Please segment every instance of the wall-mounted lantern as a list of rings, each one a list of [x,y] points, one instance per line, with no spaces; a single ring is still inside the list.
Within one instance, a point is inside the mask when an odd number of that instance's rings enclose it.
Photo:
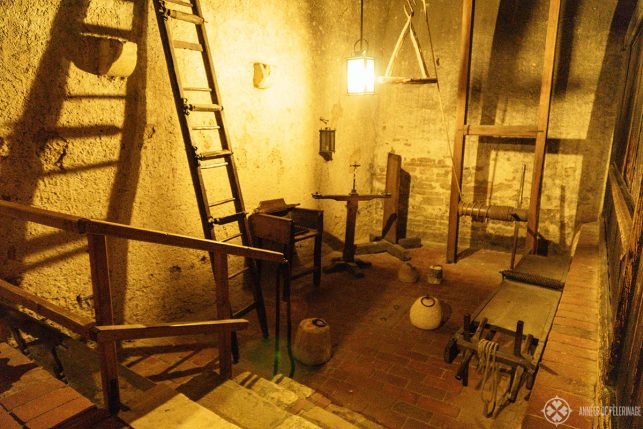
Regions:
[[[321,128],[319,131],[319,154],[327,161],[332,160],[332,155],[335,151],[335,130],[327,126],[329,121],[329,120],[322,118],[319,119],[324,123],[325,127]]]

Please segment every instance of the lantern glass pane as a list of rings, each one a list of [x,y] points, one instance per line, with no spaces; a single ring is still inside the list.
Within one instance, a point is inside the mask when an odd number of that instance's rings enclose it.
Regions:
[[[374,93],[375,79],[375,67],[373,57],[359,56],[350,58],[347,61],[347,90],[349,94],[370,94]]]

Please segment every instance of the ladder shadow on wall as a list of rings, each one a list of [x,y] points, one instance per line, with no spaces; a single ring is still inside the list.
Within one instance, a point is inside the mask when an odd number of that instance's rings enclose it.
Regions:
[[[133,2],[132,29],[124,30],[85,23],[89,8],[89,1],[61,0],[49,29],[48,43],[40,59],[21,116],[13,125],[13,132],[7,138],[8,156],[0,158],[0,194],[3,199],[88,217],[103,218],[114,222],[130,224],[140,169],[141,152],[145,134],[146,98],[146,71],[143,66],[147,60],[147,2]],[[37,235],[30,233],[25,222],[3,222],[0,226],[0,236],[7,238],[0,245],[0,254],[7,255],[0,268],[0,275],[19,286],[27,274],[40,270],[49,270],[68,259],[86,255],[87,247],[84,237],[62,231]],[[127,81],[111,82],[112,86],[124,88],[121,92],[95,94],[84,91],[75,94],[72,65],[86,72],[93,53],[82,36],[87,33],[125,39],[138,45],[137,61],[139,65]],[[122,322],[128,270],[128,241],[112,240],[109,245],[116,322]],[[103,103],[111,111],[124,112],[108,124],[91,123],[92,117],[79,109],[92,103]],[[72,273],[67,278],[58,281],[81,284],[82,288],[75,287],[79,309],[91,300],[91,282],[89,278],[76,279]],[[109,195],[96,195],[93,201],[77,202],[83,192],[95,186],[96,177],[107,180],[113,177],[113,183],[101,187],[110,189]],[[106,142],[110,149],[109,156],[80,163],[72,154],[92,154],[96,146]],[[37,294],[48,285],[29,284],[29,288]],[[73,122],[63,114],[73,111]],[[73,182],[77,189],[60,185]],[[101,176],[98,171],[113,170]],[[43,184],[45,191],[38,191]]]

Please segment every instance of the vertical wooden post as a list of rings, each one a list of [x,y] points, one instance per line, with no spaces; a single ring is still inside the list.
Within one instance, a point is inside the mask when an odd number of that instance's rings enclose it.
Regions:
[[[345,236],[343,254],[343,260],[346,262],[354,262],[355,248],[355,236],[356,220],[358,209],[358,200],[355,198],[350,198],[347,202],[347,218],[345,232]]]
[[[537,248],[538,238],[539,214],[543,175],[550,111],[557,38],[558,34],[560,7],[560,0],[550,0],[543,67],[537,124],[538,130],[536,139],[534,164],[531,188],[527,230],[527,247],[534,254]]]
[[[217,319],[227,319],[231,318],[231,308],[229,298],[228,269],[228,262],[226,253],[217,252],[214,254],[216,298],[217,312]],[[230,379],[232,375],[231,340],[230,332],[221,332],[219,336],[218,346],[219,350],[219,354],[220,374],[223,379]]]
[[[108,256],[105,235],[87,234],[90,261],[96,325],[115,325],[114,319],[110,286]],[[111,414],[116,414],[120,409],[120,400],[117,367],[116,341],[99,341],[97,345],[100,367],[103,392],[105,404]]]
[[[468,91],[470,77],[471,57],[471,49],[473,32],[475,0],[463,0],[462,29],[460,53],[461,57],[456,110],[456,127],[454,145],[452,179],[451,186],[447,243],[447,262],[451,263],[456,262],[459,223],[458,208],[462,186],[462,176],[465,140],[464,129],[467,117]]]

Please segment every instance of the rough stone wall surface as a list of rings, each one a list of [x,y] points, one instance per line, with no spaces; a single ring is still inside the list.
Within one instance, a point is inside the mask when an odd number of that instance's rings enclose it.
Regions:
[[[358,192],[382,192],[388,150],[403,155],[403,166],[411,175],[408,231],[429,240],[445,241],[451,165],[447,144],[452,146],[461,13],[461,2],[430,1],[429,10],[434,45],[439,64],[441,97],[448,130],[448,139],[435,86],[378,86],[375,95],[347,96],[345,88],[345,62],[359,36],[359,0],[260,1],[202,0],[231,142],[234,149],[247,209],[253,209],[261,199],[280,198],[325,210],[325,230],[343,240],[345,209],[341,202],[312,200],[311,193],[349,193],[352,178],[349,163],[359,161]],[[4,199],[80,215],[200,237],[200,225],[152,2],[115,0],[5,0],[0,26],[0,89],[5,95],[0,102],[0,196]],[[617,34],[609,30],[616,0],[564,2],[560,60],[556,68],[550,147],[546,160],[541,232],[548,238],[567,245],[575,225],[595,218],[599,210],[614,112],[613,105],[620,56]],[[472,123],[522,124],[535,121],[545,27],[546,1],[500,0],[478,3],[470,111]],[[109,242],[117,318],[133,321],[169,319],[214,302],[210,268],[205,254],[113,239]],[[0,276],[68,308],[90,313],[91,291],[86,245],[82,237],[2,219],[0,226]],[[521,162],[528,164],[524,205],[528,204],[533,144],[522,141],[472,138],[467,145],[463,189],[464,199],[511,205],[515,200]],[[401,0],[365,1],[364,35],[377,62],[377,74],[382,74],[404,19]],[[127,39],[137,44],[137,66],[129,78],[96,76],[97,34]],[[464,221],[460,229],[464,241],[503,243],[513,228],[496,222],[480,225]],[[326,162],[318,154],[319,116],[329,119],[337,134],[335,160]],[[381,201],[360,205],[357,240],[381,227]],[[406,39],[393,73],[413,75],[417,70],[410,44]],[[264,90],[252,87],[254,61],[271,65],[272,86]],[[427,35],[419,14],[414,21],[429,62]],[[180,62],[192,70],[185,80],[198,79],[197,60],[187,57]],[[214,176],[205,180],[216,193],[221,179]],[[189,30],[176,27],[176,34],[189,39]]]
[[[1,120],[0,194],[5,199],[83,216],[109,220],[199,237],[202,233],[152,2],[43,0],[24,2],[15,0],[3,3],[3,21],[0,25],[2,88],[3,95]],[[316,74],[313,68],[313,37],[310,28],[310,4],[306,2],[246,1],[202,1],[231,141],[235,151],[247,209],[255,208],[259,200],[280,197],[314,206],[310,193],[315,187],[317,111],[313,104]],[[138,321],[169,319],[214,302],[212,278],[206,254],[147,244],[114,240],[109,243],[117,318]],[[82,237],[5,219],[0,224],[0,275],[56,303],[78,311],[91,312],[91,288],[86,244]],[[128,79],[96,76],[96,34],[127,39],[138,44],[137,68]],[[253,61],[272,65],[272,86],[262,91],[253,87]],[[187,56],[181,63],[189,67],[197,63]],[[183,36],[188,30],[176,27],[177,34]],[[188,82],[196,72],[186,76]]]

